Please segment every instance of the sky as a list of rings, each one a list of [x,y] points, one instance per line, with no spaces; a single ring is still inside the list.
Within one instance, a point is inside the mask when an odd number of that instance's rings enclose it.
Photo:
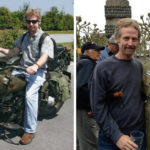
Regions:
[[[61,11],[63,10],[66,14],[70,14],[73,15],[73,0],[0,0],[0,7],[2,7],[3,6],[8,8],[11,12],[19,10],[20,6],[22,9],[23,5],[23,4],[27,3],[30,4],[30,8],[36,9],[40,9],[41,13],[43,14],[48,11],[50,11],[50,8],[54,6],[56,6],[60,12]]]
[[[77,16],[81,16],[83,21],[86,21],[91,23],[92,24],[97,24],[99,29],[103,30],[105,27],[106,22],[105,20],[105,16],[104,7],[106,4],[106,0],[91,0],[93,1],[87,0],[75,0],[75,15]],[[144,15],[146,19],[147,15],[150,11],[150,1],[148,0],[128,0],[131,7],[132,18],[137,20],[137,21],[141,22],[140,16],[143,15]]]

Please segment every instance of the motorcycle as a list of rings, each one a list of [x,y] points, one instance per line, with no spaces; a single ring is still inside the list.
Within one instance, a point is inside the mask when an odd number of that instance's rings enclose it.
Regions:
[[[24,113],[25,101],[25,93],[26,83],[25,79],[23,75],[16,76],[12,76],[11,73],[13,69],[20,69],[25,71],[25,68],[23,68],[18,65],[19,63],[20,57],[16,57],[12,58],[8,58],[8,60],[3,58],[0,58],[0,126],[1,126],[8,129],[14,129],[12,130],[23,128]],[[67,72],[66,68],[70,63],[71,59],[69,54],[68,51],[66,51],[64,47],[60,46],[59,45],[57,54],[54,59],[52,59],[48,61],[48,65],[51,65],[48,68],[46,76],[46,80],[43,86],[40,88],[39,93],[39,103],[38,118],[43,118],[47,116],[52,116],[56,115],[66,100],[70,98],[71,96],[70,83],[71,77],[71,73]],[[15,144],[15,143],[11,141],[11,143]]]

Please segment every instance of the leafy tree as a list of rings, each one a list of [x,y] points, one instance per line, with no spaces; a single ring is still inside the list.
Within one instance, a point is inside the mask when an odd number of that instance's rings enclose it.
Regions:
[[[42,16],[42,25],[41,25],[43,30],[72,30],[73,28],[73,16],[69,15],[70,14],[65,14],[63,11],[59,12],[57,8],[58,7],[52,7],[49,12],[46,12],[45,15]]]
[[[27,10],[30,9],[30,2],[27,2],[23,4],[23,7],[20,7],[19,11],[17,12],[21,15],[19,15],[19,20],[22,21],[22,26],[21,27],[22,29],[26,29],[26,25],[24,23],[24,16]]]
[[[48,11],[46,14],[46,17],[49,18],[46,23],[50,25],[48,25],[48,30],[57,30],[58,26],[59,16],[59,12],[57,8],[58,7],[52,7],[49,13]]]
[[[24,28],[24,13],[20,11],[16,11],[11,13],[12,17],[12,24],[13,28],[17,28],[15,27],[20,28]]]
[[[46,12],[42,17],[42,22],[41,26],[43,30],[72,30],[73,28],[73,16],[66,14],[62,11],[59,12],[57,8],[58,7],[54,7],[50,8],[50,11]],[[13,29],[15,28],[26,29],[26,25],[24,23],[24,15],[27,10],[28,9],[30,8],[29,3],[25,3],[19,10],[14,12],[10,12],[9,9],[8,9],[4,7],[0,7],[0,29]]]
[[[139,46],[137,50],[136,51],[135,56],[142,57],[145,59],[150,56],[150,14],[149,12],[146,18],[144,18],[144,16],[139,17],[141,18],[141,22],[139,22],[141,33],[141,37]]]
[[[17,29],[15,30],[4,31],[1,33],[0,40],[0,46],[3,47],[7,48],[12,49],[14,48],[14,44],[18,37],[19,37],[19,33]]]
[[[42,18],[42,22],[41,26],[43,30],[51,30],[55,27],[54,26],[52,23],[52,19],[49,14],[49,12],[47,12],[46,15],[45,14]]]
[[[52,7],[50,12],[51,22],[53,25],[53,30],[57,30],[58,26],[59,18],[59,12],[57,8],[58,7]]]
[[[100,30],[99,27],[98,29],[96,24],[93,24],[93,26],[89,23],[91,22],[87,23],[86,21],[82,22],[82,18],[79,16],[77,16],[76,19],[76,35],[77,43],[77,47],[80,48],[83,43],[92,41],[93,42],[97,43],[99,45],[105,45],[107,43],[107,39],[104,33],[102,31],[104,30]]]
[[[66,30],[73,30],[73,18],[70,14],[66,14],[65,16],[64,14],[63,21],[63,29]]]
[[[62,10],[59,14],[59,19],[58,26],[58,30],[65,30],[64,27],[64,19],[63,19],[65,14]]]
[[[11,28],[11,24],[12,20],[11,13],[8,9],[4,7],[0,7],[0,29],[6,29],[7,27],[7,29]]]
[[[24,15],[25,13],[30,7],[30,2],[26,2],[22,5],[24,6],[19,8],[19,12],[22,12]]]

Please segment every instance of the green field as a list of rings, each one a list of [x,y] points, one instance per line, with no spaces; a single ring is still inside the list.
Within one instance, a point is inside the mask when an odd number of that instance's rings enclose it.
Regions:
[[[73,31],[71,30],[67,31],[45,31],[46,33],[53,34],[73,34]]]
[[[65,31],[45,31],[46,33],[53,34],[73,34],[73,30],[69,30]],[[21,34],[24,32],[26,32],[26,30],[19,30],[17,31]],[[0,30],[0,34],[5,31],[12,31],[10,30]]]

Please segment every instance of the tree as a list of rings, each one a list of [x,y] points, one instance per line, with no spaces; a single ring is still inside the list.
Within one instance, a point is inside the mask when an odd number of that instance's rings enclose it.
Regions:
[[[1,33],[0,40],[0,46],[3,47],[10,49],[13,49],[14,48],[14,44],[16,40],[19,36],[20,32],[19,34],[18,30],[10,30],[8,31],[4,31]]]
[[[19,8],[19,12],[22,12],[24,15],[25,13],[30,7],[30,2],[27,3],[26,1],[23,5],[24,6]]]
[[[82,22],[82,18],[79,16],[77,16],[76,19],[76,35],[77,43],[77,47],[80,48],[83,43],[92,41],[93,42],[94,42],[100,45],[106,45],[107,41],[107,39],[104,33],[101,32],[104,30],[101,30],[98,28],[97,27],[96,23],[95,25],[94,23],[92,27],[91,24],[86,22],[87,21]]]
[[[62,11],[59,12],[57,8],[58,7],[53,7],[49,10],[51,11],[46,12],[45,15],[42,16],[42,22],[41,26],[43,30],[72,30],[73,28],[73,16],[66,14]],[[0,7],[0,29],[13,29],[15,28],[26,29],[26,25],[24,23],[24,16],[26,11],[30,8],[29,3],[25,3],[19,10],[14,12],[10,12],[9,9],[8,9],[4,7]]]
[[[24,28],[24,13],[20,11],[16,11],[11,13],[12,17],[12,27],[15,28]]]
[[[73,16],[72,16],[68,14],[66,14],[62,11],[59,12],[57,8],[58,7],[52,7],[49,12],[46,12],[45,15],[42,16],[42,25],[41,25],[43,30],[72,30],[73,28]]]
[[[45,29],[46,27],[46,30],[57,30],[58,28],[59,15],[59,11],[58,11],[57,7],[52,7],[48,13],[47,11],[45,15],[43,15],[42,20],[42,28]]]
[[[136,51],[135,56],[142,57],[145,59],[150,56],[150,14],[149,12],[146,18],[143,17],[145,16],[142,16],[140,17],[142,22],[139,22],[141,33],[140,45],[139,46],[137,50]]]
[[[71,14],[66,14],[65,16],[64,14],[63,21],[63,29],[66,30],[73,30],[73,16],[69,15]]]
[[[11,12],[9,11],[10,10],[4,7],[0,7],[0,29],[4,29],[9,28],[7,29],[11,28],[11,23],[12,21]]]

